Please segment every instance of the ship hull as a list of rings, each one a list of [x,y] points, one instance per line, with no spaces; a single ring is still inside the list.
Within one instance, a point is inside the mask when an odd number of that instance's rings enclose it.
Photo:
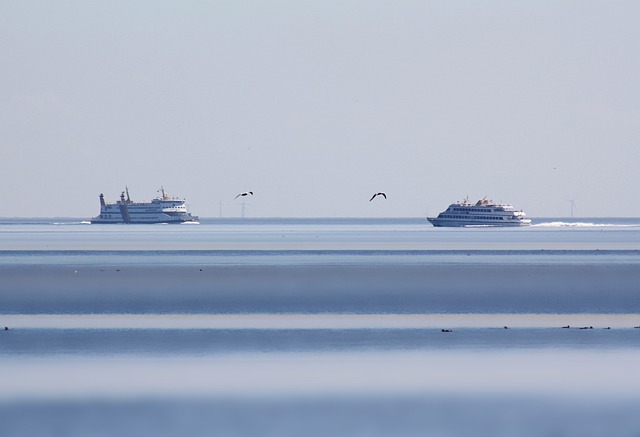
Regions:
[[[123,220],[125,219],[119,218],[105,219],[95,218],[91,220],[91,224],[170,224],[193,223],[197,223],[199,218],[192,216],[188,217],[182,218],[177,218],[173,217],[165,218],[160,217],[155,219],[141,219],[139,220],[134,218],[128,221]]]
[[[510,220],[501,222],[499,221],[471,220],[441,219],[428,217],[427,220],[435,227],[474,227],[478,226],[487,227],[521,227],[530,225],[530,220]]]

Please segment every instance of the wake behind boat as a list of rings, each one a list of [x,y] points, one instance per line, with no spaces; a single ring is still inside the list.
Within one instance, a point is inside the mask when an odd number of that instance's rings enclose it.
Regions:
[[[447,209],[439,214],[438,217],[428,217],[427,219],[436,227],[455,227],[478,226],[494,226],[503,227],[526,226],[531,224],[531,220],[526,218],[526,214],[521,210],[517,212],[511,204],[497,204],[490,200],[482,199],[473,205],[466,198],[464,201],[451,204]]]
[[[167,196],[163,188],[160,189],[162,196],[154,199],[150,202],[132,202],[127,187],[120,195],[120,201],[113,203],[106,203],[104,199],[104,195],[100,194],[100,204],[101,206],[100,215],[91,220],[91,224],[116,224],[120,223],[135,224],[178,223],[198,223],[198,217],[190,214],[187,210],[185,199]]]

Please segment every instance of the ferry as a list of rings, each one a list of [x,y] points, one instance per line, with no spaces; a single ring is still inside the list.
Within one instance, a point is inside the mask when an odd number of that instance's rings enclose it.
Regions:
[[[126,186],[124,191],[121,193],[120,200],[114,203],[105,203],[104,194],[99,194],[100,204],[100,214],[91,220],[91,224],[145,224],[168,223],[198,223],[198,217],[192,215],[188,212],[185,199],[169,196],[165,193],[164,188],[160,187],[161,196],[152,200],[151,202],[133,202],[130,198],[128,189]]]
[[[434,227],[458,227],[481,226],[514,227],[515,226],[526,226],[531,224],[531,220],[526,218],[526,214],[521,210],[517,211],[511,204],[498,204],[485,198],[472,205],[466,198],[464,201],[451,204],[446,210],[442,212],[436,217],[427,217]]]

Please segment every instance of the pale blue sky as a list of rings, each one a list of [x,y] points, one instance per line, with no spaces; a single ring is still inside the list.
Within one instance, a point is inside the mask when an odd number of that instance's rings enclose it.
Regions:
[[[127,184],[134,200],[150,200],[162,184],[169,193],[187,198],[194,214],[218,217],[221,201],[224,216],[240,215],[238,192],[253,190],[247,217],[417,217],[436,213],[465,196],[509,202],[533,216],[569,216],[569,199],[574,199],[580,216],[640,216],[638,173],[640,149],[640,2],[634,1],[250,1],[0,1],[0,195],[0,216],[96,216],[99,192],[113,202]],[[390,198],[369,202],[372,193],[384,190]]]

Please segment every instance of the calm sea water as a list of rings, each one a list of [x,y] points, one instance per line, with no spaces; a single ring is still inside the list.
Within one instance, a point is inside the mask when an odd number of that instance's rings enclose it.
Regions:
[[[519,229],[476,228],[458,229],[434,228],[422,219],[207,219],[196,225],[90,225],[79,219],[0,219],[0,329],[0,375],[0,422],[3,436],[150,435],[312,435],[442,435],[531,436],[640,435],[640,418],[636,413],[640,392],[636,369],[640,355],[640,219],[584,218],[580,219],[536,219],[531,227]]]

